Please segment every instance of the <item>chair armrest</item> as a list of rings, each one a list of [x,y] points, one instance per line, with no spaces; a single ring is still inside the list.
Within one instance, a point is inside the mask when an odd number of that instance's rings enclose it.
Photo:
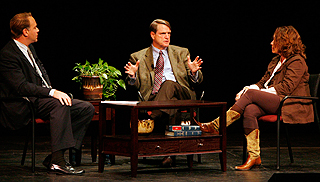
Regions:
[[[0,97],[0,101],[25,101],[30,102],[30,100],[26,97]]]
[[[30,101],[28,97],[24,97],[20,96],[22,97],[0,97],[0,101],[16,101],[27,102],[29,108],[31,113],[32,119],[34,122],[35,116],[35,109],[34,104]]]
[[[71,93],[67,93],[68,96],[72,99],[73,99],[73,94]]]
[[[287,95],[289,96],[285,96],[280,102],[280,104],[278,108],[277,117],[278,122],[280,122],[281,111],[284,103],[287,99],[296,98],[294,99],[299,99],[312,100],[312,101],[320,99],[318,98],[320,97],[315,97],[301,96],[297,96]]]
[[[282,99],[280,103],[279,108],[281,108],[286,100],[292,98],[298,99],[313,100],[318,100],[319,98],[320,97],[315,97],[301,96],[295,96],[290,95],[286,96]]]

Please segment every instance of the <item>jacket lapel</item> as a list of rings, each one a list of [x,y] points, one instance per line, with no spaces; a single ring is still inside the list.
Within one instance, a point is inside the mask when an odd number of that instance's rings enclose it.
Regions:
[[[295,60],[296,57],[299,57],[297,56],[290,56],[292,57],[288,57],[286,60],[280,67],[276,72],[277,73],[282,71],[284,67],[290,63]]]
[[[153,62],[153,58],[152,47],[151,45],[147,50],[145,56],[145,60],[146,66],[150,74],[150,76],[152,84],[152,86],[154,82],[154,78],[153,80],[155,74],[154,71],[155,66]]]
[[[19,48],[14,41],[13,39],[11,42],[11,46],[12,45],[14,51],[18,54],[22,61],[23,60],[26,64],[27,66],[28,64],[29,69],[33,71],[31,72],[35,75],[38,75],[33,67],[30,63],[28,59],[27,59],[23,53]]]

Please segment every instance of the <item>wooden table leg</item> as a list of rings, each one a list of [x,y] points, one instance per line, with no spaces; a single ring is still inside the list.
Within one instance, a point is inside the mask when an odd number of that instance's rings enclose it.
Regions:
[[[190,170],[192,170],[193,164],[193,155],[187,155],[187,161],[189,169]]]
[[[104,171],[105,160],[106,160],[105,154],[103,154],[99,153],[98,164],[98,172],[101,173]]]
[[[99,150],[98,167],[98,172],[101,173],[104,171],[104,167],[106,158],[106,156],[103,152],[103,138],[102,138],[106,133],[106,116],[105,107],[101,104],[100,103],[99,110]]]
[[[136,177],[137,176],[138,158],[138,109],[132,109],[131,112],[131,147],[132,151],[131,158],[131,175],[132,177]]]
[[[220,119],[220,127],[219,132],[221,136],[222,134],[221,143],[221,147],[222,153],[219,154],[220,162],[221,166],[221,170],[225,172],[227,170],[226,165],[227,158],[226,155],[226,139],[227,141],[226,132],[226,105],[225,105],[221,108]]]
[[[224,173],[227,169],[226,166],[226,156],[223,152],[219,154],[220,161],[221,167],[221,169]]]
[[[130,163],[131,161],[131,175],[132,177],[136,177],[137,175],[138,161],[138,157],[137,153],[135,156],[134,154],[132,155],[130,161],[131,159]]]

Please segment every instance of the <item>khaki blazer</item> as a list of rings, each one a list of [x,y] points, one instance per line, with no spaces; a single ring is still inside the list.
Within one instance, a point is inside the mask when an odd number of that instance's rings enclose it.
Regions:
[[[176,79],[177,83],[186,88],[189,92],[191,96],[191,99],[196,99],[196,94],[194,90],[194,86],[202,82],[203,78],[202,72],[199,69],[198,74],[198,82],[194,83],[191,78],[191,74],[188,65],[187,60],[187,56],[190,56],[188,49],[172,45],[169,45],[168,49],[167,49],[173,73]],[[154,83],[154,77],[155,75],[154,70],[155,66],[153,63],[152,46],[149,47],[134,53],[130,55],[130,62],[134,64],[139,60],[140,60],[139,68],[137,72],[137,77],[134,85],[136,89],[140,91],[144,99],[145,100],[149,100],[153,87]]]
[[[304,58],[300,55],[295,55],[290,57],[289,57],[277,71],[274,76],[269,85],[274,87],[277,93],[282,100],[286,95],[305,96],[310,96],[309,84],[308,83],[309,79],[308,66],[307,66]],[[311,101],[299,99],[290,99],[286,100],[282,109],[282,114],[283,122],[288,123],[294,124],[299,123],[309,123],[314,121],[313,107]],[[273,71],[280,59],[280,56],[275,56],[269,64],[267,70],[265,74],[262,78],[257,84],[260,88],[264,88],[264,84],[270,77]]]

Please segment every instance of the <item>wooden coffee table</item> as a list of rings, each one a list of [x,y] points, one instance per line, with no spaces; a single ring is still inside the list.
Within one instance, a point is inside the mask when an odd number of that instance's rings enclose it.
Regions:
[[[192,168],[193,154],[219,153],[222,172],[226,170],[226,102],[199,101],[197,100],[179,100],[177,101],[147,101],[143,102],[107,101],[101,101],[99,108],[99,161],[98,172],[103,173],[105,162],[105,155],[108,154],[113,156],[117,155],[130,157],[131,163],[131,175],[135,178],[137,174],[138,157],[165,156],[187,155],[189,169]],[[149,110],[158,109],[161,108],[175,109],[173,108],[184,109],[207,108],[218,109],[220,116],[220,128],[219,135],[204,133],[200,136],[192,136],[174,137],[162,135],[154,135],[142,136],[138,135],[138,118],[139,110]],[[127,135],[117,135],[115,130],[116,126],[116,115],[121,114],[118,110],[129,110],[131,114],[131,133]],[[106,120],[106,108],[111,108],[111,120]],[[111,126],[111,134],[107,135],[107,125]]]

